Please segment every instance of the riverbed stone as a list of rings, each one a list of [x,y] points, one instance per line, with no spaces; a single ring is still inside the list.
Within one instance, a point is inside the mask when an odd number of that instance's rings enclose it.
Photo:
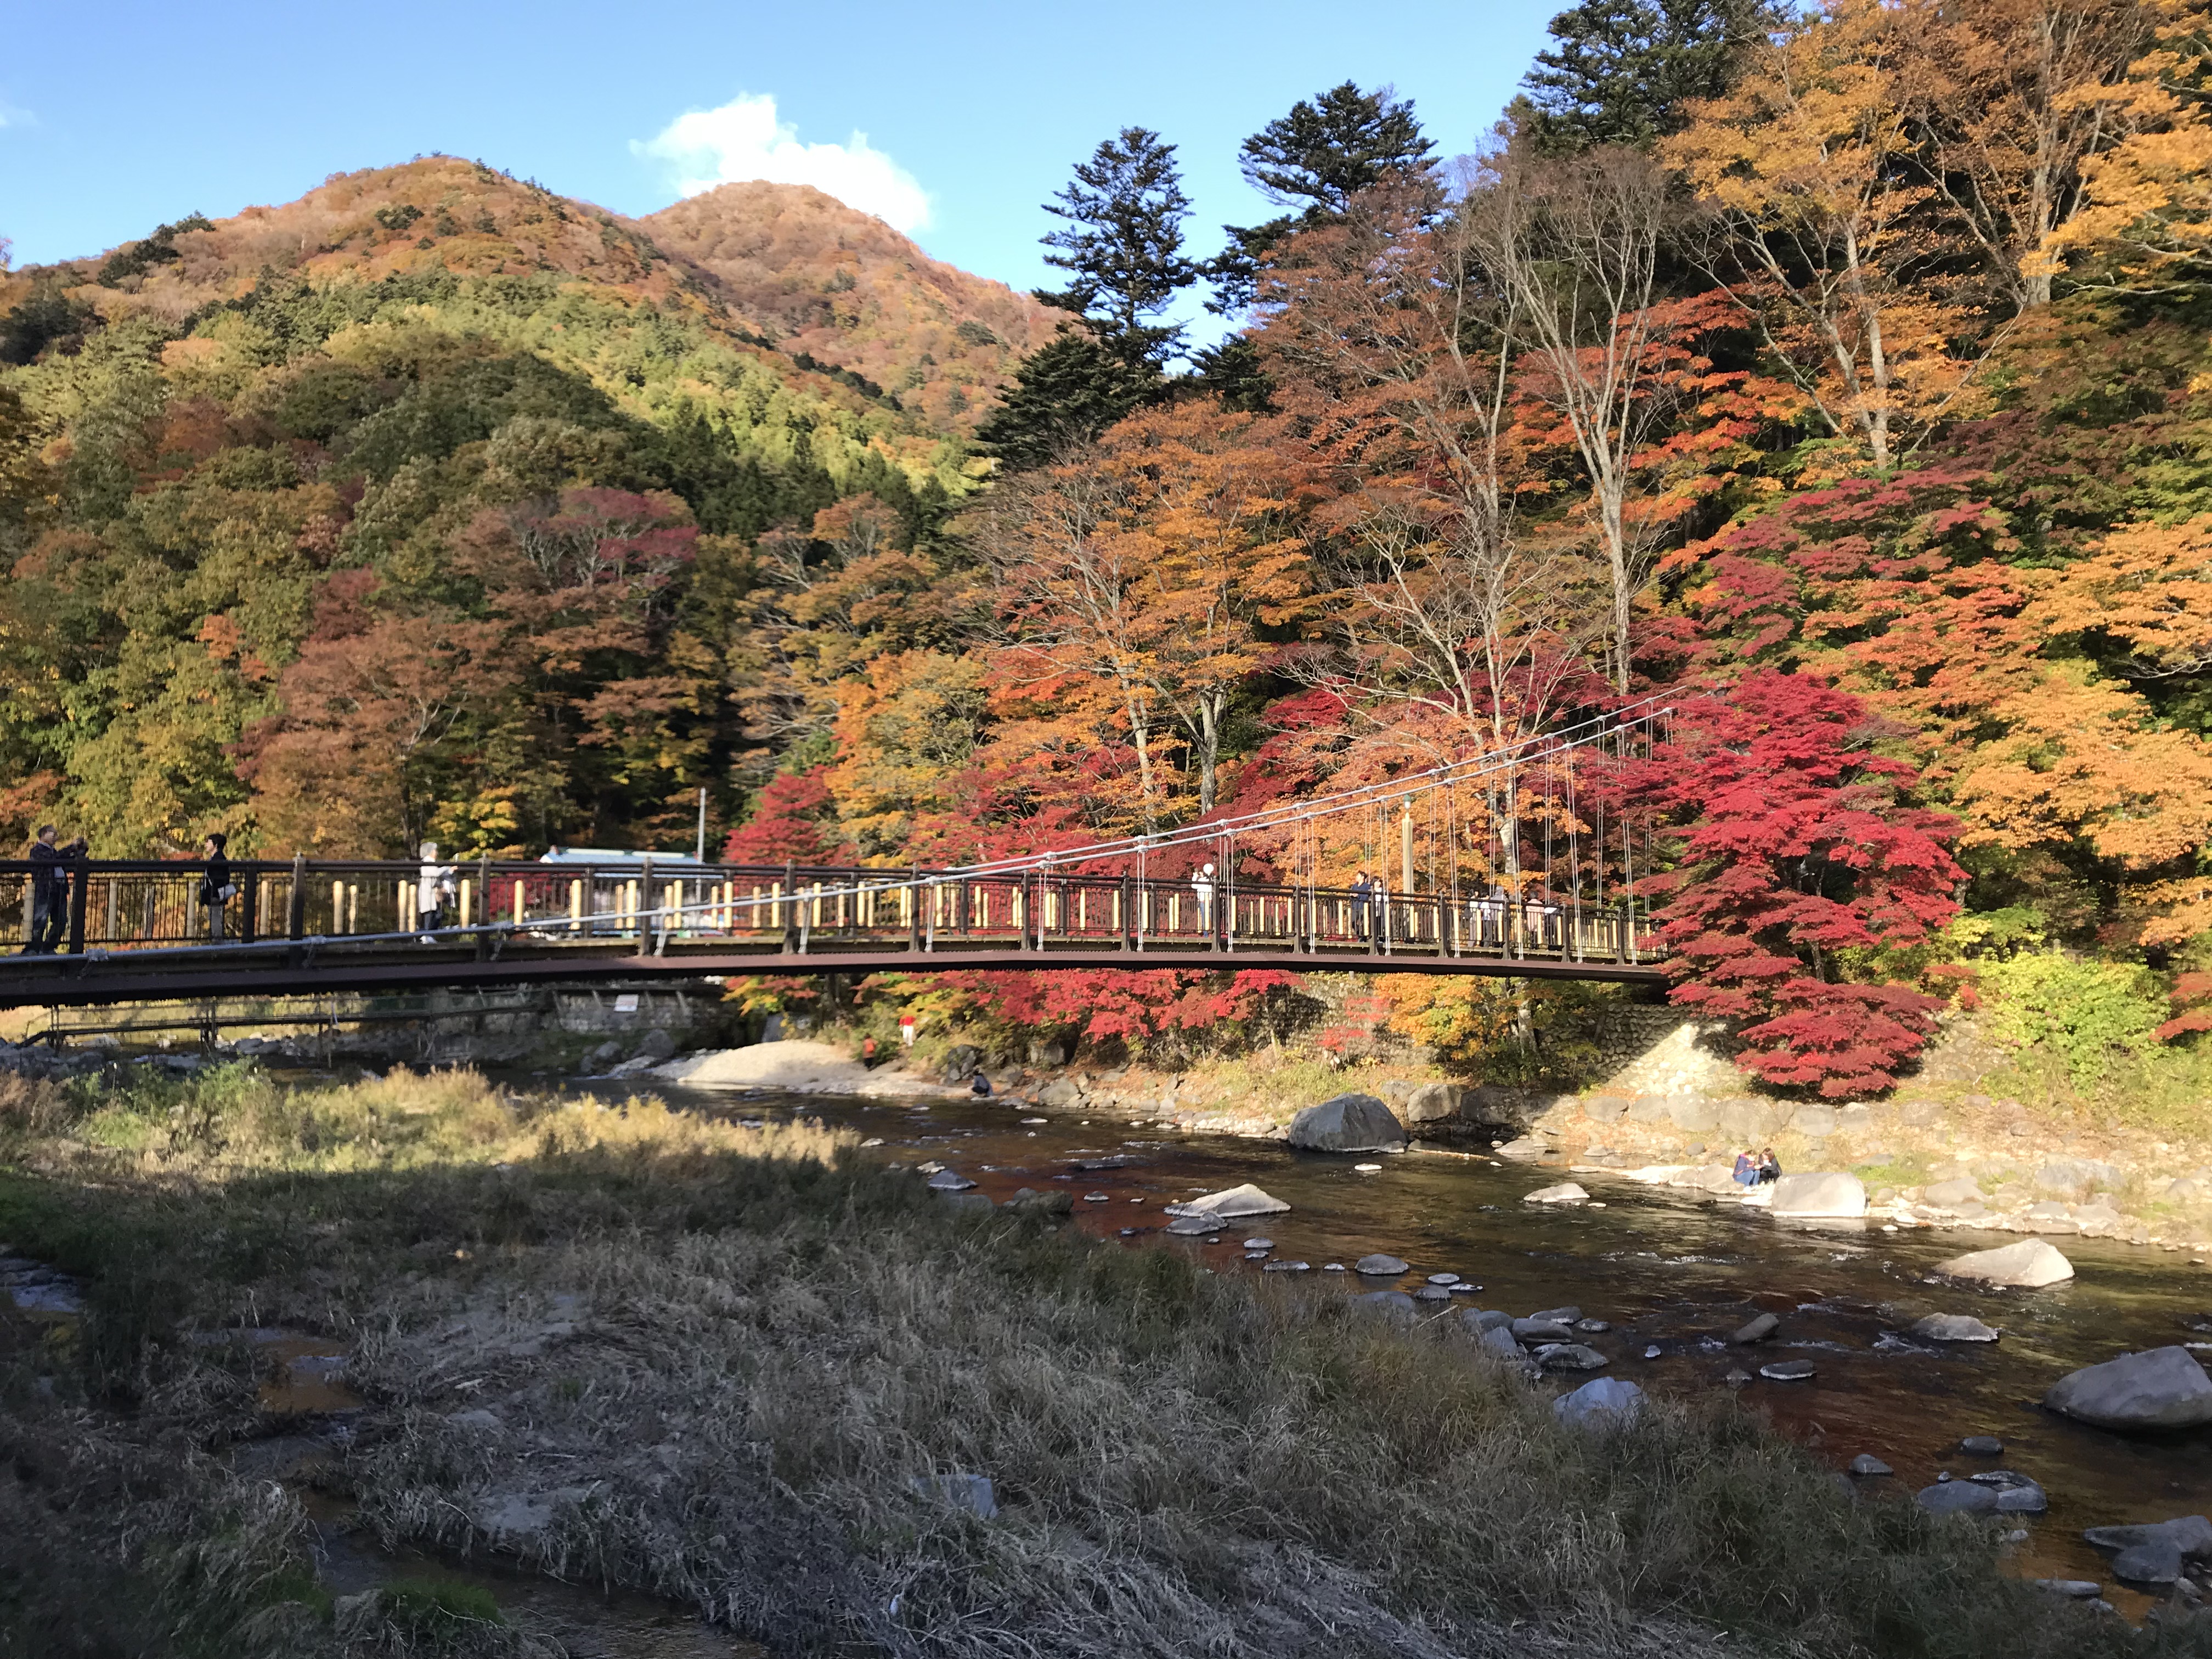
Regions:
[[[2002,1455],[2004,1449],[2002,1442],[1994,1436],[1966,1436],[1958,1443],[1958,1450],[1964,1455],[1978,1456],[1995,1456]]]
[[[2187,1349],[2172,1346],[2129,1354],[2075,1371],[2056,1383],[2044,1398],[2045,1407],[2098,1426],[2121,1431],[2162,1430],[2193,1427],[2212,1421],[2212,1379]]]
[[[1371,1095],[1347,1091],[1297,1113],[1285,1136],[1290,1146],[1304,1150],[1334,1152],[1395,1152],[1402,1150],[1407,1143],[1406,1129],[1382,1100]]]
[[[1533,1312],[1528,1317],[1535,1320],[1571,1326],[1583,1317],[1582,1310],[1577,1305],[1568,1304]]]
[[[1770,1211],[1773,1215],[1809,1218],[1850,1218],[1864,1216],[1867,1206],[1866,1189],[1856,1176],[1845,1172],[1821,1172],[1784,1176],[1772,1183]]]
[[[1423,1124],[1455,1120],[1462,1117],[1467,1097],[1471,1091],[1463,1085],[1448,1082],[1431,1082],[1415,1088],[1406,1100],[1404,1109],[1406,1121],[1410,1124]]]
[[[1171,1237],[1193,1237],[1211,1235],[1218,1231],[1223,1224],[1220,1218],[1210,1213],[1202,1213],[1173,1217],[1164,1230]]]
[[[1496,1146],[1494,1149],[1501,1158],[1519,1162],[1535,1162],[1548,1155],[1553,1149],[1549,1142],[1535,1137],[1524,1135]]]
[[[1879,1458],[1869,1454],[1862,1453],[1853,1458],[1848,1467],[1850,1474],[1864,1477],[1881,1477],[1893,1475],[1894,1472],[1892,1467]]]
[[[2182,1552],[2172,1539],[2161,1538],[2131,1546],[2117,1553],[2111,1565],[2114,1577],[2136,1583],[2170,1584],[2181,1576],[2183,1564]]]
[[[1066,1108],[1079,1104],[1083,1097],[1082,1090],[1071,1079],[1061,1077],[1046,1085],[1037,1092],[1036,1100],[1039,1104],[1049,1108]]]
[[[2023,1480],[2020,1484],[1999,1489],[1997,1512],[2039,1515],[2046,1513],[2049,1507],[2048,1497],[2041,1485],[2031,1480]]]
[[[1778,1316],[1770,1312],[1760,1314],[1731,1334],[1729,1340],[1731,1344],[1746,1345],[1759,1342],[1773,1334],[1779,1326]]]
[[[1540,1366],[1546,1370],[1589,1370],[1601,1368],[1609,1363],[1603,1354],[1584,1345],[1569,1342],[1547,1345],[1537,1350],[1535,1357]]]
[[[1834,1133],[1838,1126],[1836,1109],[1826,1103],[1800,1103],[1792,1115],[1790,1127],[1796,1132],[1810,1139],[1824,1139]]]
[[[2077,1201],[2094,1189],[2119,1187],[2123,1179],[2121,1171],[2111,1164],[2091,1160],[2060,1158],[2046,1162],[2035,1170],[2033,1180],[2037,1190]]]
[[[1375,1253],[1362,1257],[1353,1264],[1353,1272],[1367,1275],[1396,1277],[1409,1271],[1409,1265],[1402,1259],[1384,1253]]]
[[[1581,1186],[1573,1182],[1564,1182],[1538,1189],[1525,1195],[1522,1202],[1549,1205],[1582,1202],[1587,1200],[1589,1194]]]
[[[1583,1116],[1592,1121],[1601,1123],[1613,1123],[1620,1121],[1628,1111],[1632,1102],[1626,1097],[1610,1094],[1596,1094],[1583,1098],[1581,1103],[1581,1110]]]
[[[1686,1133],[1699,1133],[1711,1131],[1718,1126],[1716,1103],[1703,1096],[1674,1097],[1670,1101],[1668,1116],[1675,1127]]]
[[[1596,1379],[1557,1398],[1553,1404],[1555,1415],[1560,1421],[1582,1429],[1625,1425],[1640,1416],[1646,1402],[1645,1392],[1634,1382],[1617,1378]]]
[[[2072,1264],[2056,1247],[2038,1237],[1990,1249],[1967,1253],[1939,1263],[1934,1271],[1949,1276],[1977,1279],[1994,1285],[2033,1289],[2074,1277]]]
[[[1920,1203],[1932,1210],[1960,1210],[1970,1203],[1987,1203],[1989,1197],[1972,1176],[1960,1175],[1949,1182],[1939,1182],[1920,1188]]]
[[[1759,1375],[1769,1380],[1782,1382],[1809,1381],[1815,1374],[1815,1368],[1812,1362],[1802,1358],[1771,1363],[1760,1366]]]
[[[1510,1328],[1516,1339],[1530,1346],[1556,1345],[1573,1341],[1576,1334],[1572,1323],[1537,1316],[1514,1320]]]
[[[1928,1340],[1946,1342],[1990,1343],[1998,1340],[2000,1333],[1978,1319],[1962,1315],[1930,1314],[1915,1322],[1910,1328],[1912,1334]]]
[[[1926,1511],[1937,1515],[1952,1514],[1983,1515],[1996,1513],[1998,1493],[1995,1489],[1969,1481],[1947,1481],[1923,1487],[1916,1495],[1915,1501]]]
[[[1510,1330],[1503,1327],[1495,1327],[1479,1331],[1477,1339],[1483,1350],[1500,1358],[1518,1361],[1523,1357],[1520,1346],[1514,1339]]]
[[[1411,1324],[1419,1316],[1419,1307],[1412,1297],[1405,1292],[1393,1290],[1382,1290],[1355,1294],[1349,1300],[1355,1311]]]
[[[927,1184],[931,1190],[942,1193],[960,1192],[974,1188],[977,1183],[951,1170],[943,1170],[930,1176]]]
[[[1202,1195],[1195,1199],[1164,1206],[1169,1215],[1182,1217],[1204,1215],[1221,1221],[1257,1215],[1288,1212],[1291,1206],[1251,1183],[1244,1184]]]
[[[1780,1133],[1788,1119],[1788,1108],[1782,1103],[1747,1097],[1735,1097],[1718,1102],[1716,1108],[1716,1125],[1723,1135],[1738,1142],[1763,1141]]]
[[[2160,1540],[2172,1540],[2184,1555],[2197,1559],[2212,1559],[2212,1521],[2201,1515],[2171,1518],[2164,1522],[2087,1528],[2082,1534],[2085,1540],[2100,1548],[2114,1551]]]
[[[1514,1319],[1510,1313],[1498,1310],[1468,1309],[1462,1314],[1462,1321],[1474,1328],[1481,1331],[1500,1328],[1506,1329],[1510,1335]]]

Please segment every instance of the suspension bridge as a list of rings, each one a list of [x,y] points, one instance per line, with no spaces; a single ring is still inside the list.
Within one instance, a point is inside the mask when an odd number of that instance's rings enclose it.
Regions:
[[[1662,732],[1669,710],[1647,704],[1364,786],[1152,834],[957,867],[714,864],[672,854],[428,866],[415,861],[231,860],[225,898],[211,903],[205,865],[193,861],[70,860],[59,885],[52,865],[0,864],[0,930],[15,919],[25,953],[0,959],[0,1006],[64,1006],[180,999],[518,986],[561,981],[1018,969],[1272,968],[1291,971],[1401,971],[1662,983],[1663,953],[1637,883],[1651,870],[1650,827],[1619,811],[1611,781]],[[435,925],[422,925],[427,897],[441,904]],[[32,948],[58,929],[52,951]]]

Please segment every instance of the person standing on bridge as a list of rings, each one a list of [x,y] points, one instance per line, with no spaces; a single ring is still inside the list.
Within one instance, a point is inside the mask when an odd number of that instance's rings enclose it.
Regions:
[[[227,854],[227,836],[219,832],[206,836],[200,851],[204,867],[198,897],[206,916],[209,939],[213,943],[222,943],[224,934],[223,913],[225,906],[237,894]]]
[[[1199,928],[1201,933],[1211,933],[1212,906],[1215,886],[1214,876],[1215,866],[1208,861],[1192,875],[1190,880],[1197,910]]]
[[[1370,872],[1363,869],[1357,872],[1350,889],[1352,898],[1352,919],[1356,936],[1364,941],[1370,935],[1375,889],[1377,884]]]
[[[66,846],[58,845],[58,829],[52,824],[40,825],[27,856],[33,866],[30,879],[31,933],[22,954],[53,954],[58,949],[66,926],[70,886],[69,863],[85,851],[87,844],[82,837]]]
[[[432,935],[443,925],[445,899],[453,888],[454,869],[439,863],[440,848],[435,842],[423,841],[419,847],[421,863],[416,886],[416,923],[425,944],[433,942]]]

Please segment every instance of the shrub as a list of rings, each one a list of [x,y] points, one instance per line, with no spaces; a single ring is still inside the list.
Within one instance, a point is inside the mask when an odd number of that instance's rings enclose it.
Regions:
[[[2130,964],[2078,961],[2051,951],[2026,952],[1982,966],[1978,983],[1988,1001],[1992,1031],[1999,1042],[2017,1051],[2041,1045],[2062,1056],[2076,1088],[2093,1084],[2118,1058],[2141,1054],[2149,1044],[2160,1019],[2152,978],[2145,969]]]

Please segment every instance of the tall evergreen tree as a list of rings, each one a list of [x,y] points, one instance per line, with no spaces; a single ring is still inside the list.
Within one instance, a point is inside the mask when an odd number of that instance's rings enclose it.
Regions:
[[[1248,184],[1272,203],[1296,210],[1256,227],[1224,227],[1230,246],[1206,267],[1217,289],[1208,309],[1232,315],[1249,307],[1255,297],[1261,262],[1295,232],[1340,219],[1352,197],[1395,173],[1431,173],[1431,142],[1423,135],[1410,101],[1394,101],[1389,87],[1365,93],[1350,81],[1303,101],[1243,143],[1239,167]]]
[[[1076,166],[1074,181],[1044,207],[1066,224],[1044,236],[1048,264],[1071,273],[1073,279],[1063,291],[1037,291],[1039,301],[1082,315],[1102,346],[1129,366],[1158,369],[1179,348],[1183,330],[1154,322],[1181,290],[1198,279],[1198,268],[1182,254],[1182,227],[1191,206],[1182,189],[1175,149],[1146,128],[1131,127],[1100,144],[1091,159]]]
[[[1094,333],[1075,325],[1063,325],[1053,339],[1023,362],[1001,404],[979,425],[978,444],[1008,471],[1022,471],[1048,464],[1066,450],[1093,438],[1160,392],[1164,382],[1155,368],[1130,362],[1109,349]]]
[[[1558,153],[1609,143],[1644,146],[1682,129],[1687,101],[1725,94],[1740,45],[1765,24],[1771,8],[1759,0],[1584,0],[1553,18],[1547,28],[1554,44],[1540,52],[1523,82],[1529,95],[1522,123],[1541,149]]]
[[[1044,207],[1065,224],[1044,236],[1048,263],[1073,275],[1068,287],[1057,292],[1038,290],[1036,298],[1079,317],[1021,364],[1014,384],[978,430],[979,443],[1010,471],[1045,465],[1072,446],[1087,441],[1165,390],[1162,367],[1180,349],[1183,329],[1155,320],[1200,272],[1182,253],[1182,225],[1189,212],[1171,146],[1150,130],[1133,126],[1099,145],[1090,159],[1075,166],[1073,182]]]

